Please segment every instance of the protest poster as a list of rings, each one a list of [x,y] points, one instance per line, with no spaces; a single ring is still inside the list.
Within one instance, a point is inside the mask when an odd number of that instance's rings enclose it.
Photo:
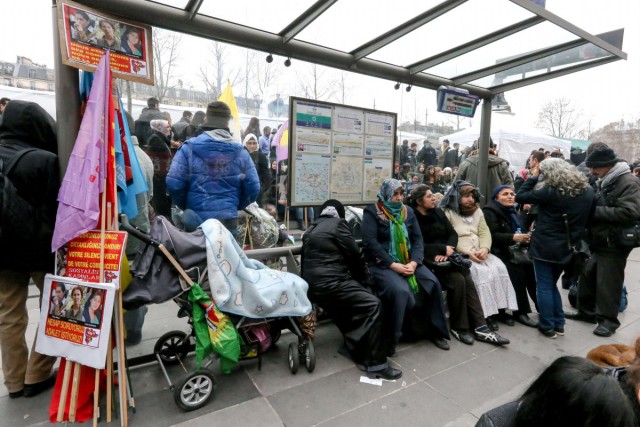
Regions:
[[[106,354],[110,346],[109,338],[116,286],[110,283],[92,283],[76,279],[48,274],[45,279],[40,317],[40,325],[36,342],[36,351],[47,355],[64,357],[75,362],[98,369],[105,369]]]
[[[105,50],[110,50],[110,65],[114,77],[154,85],[152,41],[152,32],[151,27],[143,24],[117,18],[109,14],[66,0],[58,3],[58,25],[62,58],[64,64],[92,72],[96,70],[99,61]],[[98,7],[100,2],[95,2]]]

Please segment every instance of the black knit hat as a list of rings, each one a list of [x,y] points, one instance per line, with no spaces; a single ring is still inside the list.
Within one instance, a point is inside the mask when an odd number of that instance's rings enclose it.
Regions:
[[[231,111],[229,107],[223,102],[219,101],[215,101],[208,104],[206,111],[206,125],[210,126],[221,127],[226,127],[231,116]]]
[[[618,162],[618,158],[614,150],[613,150],[607,146],[601,146],[594,149],[588,157],[587,157],[585,162],[586,166],[590,168],[611,166]]]
[[[330,199],[326,201],[325,201],[322,206],[321,205],[320,212],[321,212],[327,207],[331,206],[335,208],[340,218],[344,219],[345,217],[345,209],[343,205],[340,201],[334,199]]]

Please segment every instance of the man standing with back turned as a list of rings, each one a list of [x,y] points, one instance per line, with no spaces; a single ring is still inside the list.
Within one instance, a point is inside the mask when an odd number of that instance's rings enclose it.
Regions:
[[[578,288],[578,313],[565,313],[566,318],[599,325],[593,332],[597,336],[610,337],[621,324],[617,319],[624,280],[624,272],[631,249],[620,246],[617,237],[621,229],[631,226],[634,221],[640,220],[640,181],[631,174],[627,163],[619,160],[615,152],[607,146],[603,145],[593,150],[586,160],[586,165],[591,173],[598,178],[596,199],[597,205],[589,232],[592,255],[586,266]]]
[[[36,103],[21,101],[11,101],[5,109],[0,130],[0,158],[4,177],[9,179],[16,191],[6,191],[7,186],[3,186],[6,198],[3,206],[0,243],[0,347],[5,385],[11,398],[35,396],[54,384],[56,378],[50,375],[56,358],[39,354],[35,350],[35,339],[30,355],[25,338],[28,322],[27,302],[29,282],[32,278],[40,292],[41,305],[45,274],[53,272],[54,257],[51,251],[51,242],[57,207],[57,198],[59,186],[59,173],[55,122],[48,113]],[[15,231],[28,229],[34,230],[30,236]],[[19,216],[10,218],[5,210],[9,208]],[[32,206],[21,210],[17,207]]]

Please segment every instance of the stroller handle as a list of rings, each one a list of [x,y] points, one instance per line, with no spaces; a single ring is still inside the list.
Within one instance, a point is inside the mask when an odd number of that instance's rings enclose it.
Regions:
[[[131,225],[126,214],[120,214],[119,219],[121,224],[121,228],[147,244],[150,244],[157,247],[159,243],[155,241],[148,235],[136,227]]]

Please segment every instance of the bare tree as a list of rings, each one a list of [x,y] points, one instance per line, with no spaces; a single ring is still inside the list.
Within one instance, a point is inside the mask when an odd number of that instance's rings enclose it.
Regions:
[[[244,79],[244,96],[245,100],[244,104],[245,108],[245,114],[249,114],[249,108],[250,86],[254,79],[253,78],[254,70],[252,66],[255,61],[256,57],[256,52],[249,49],[245,49],[245,63],[243,81]]]
[[[335,96],[338,91],[338,85],[336,81],[327,76],[329,69],[317,64],[309,64],[305,73],[299,73],[297,76],[298,83],[301,91],[304,97],[317,100],[329,100]]]
[[[344,71],[340,73],[340,74],[337,80],[337,97],[339,102],[343,104],[347,104],[347,101],[351,93],[352,87],[348,81],[348,74]]]
[[[255,60],[253,68],[254,70],[254,78],[252,88],[252,93],[253,97],[256,97],[264,102],[266,97],[265,91],[271,86],[276,83],[278,72],[278,66],[274,63],[266,63],[265,61]]]
[[[208,47],[212,60],[200,68],[200,76],[207,92],[210,93],[213,99],[217,99],[222,91],[223,86],[228,79],[232,86],[241,83],[240,78],[240,70],[231,69],[230,73],[227,69],[228,61],[229,57],[228,46],[218,41],[212,41]],[[209,65],[213,67],[213,72],[210,72]]]
[[[175,32],[154,28],[153,31],[153,43],[154,73],[155,85],[153,89],[153,95],[162,103],[169,90],[175,86],[173,72],[178,60],[180,59],[179,50],[181,39],[181,34]]]
[[[572,105],[570,100],[566,98],[557,98],[547,102],[539,113],[538,118],[537,127],[542,130],[556,137],[563,138],[573,138],[577,136],[579,131],[579,118],[582,112]]]

